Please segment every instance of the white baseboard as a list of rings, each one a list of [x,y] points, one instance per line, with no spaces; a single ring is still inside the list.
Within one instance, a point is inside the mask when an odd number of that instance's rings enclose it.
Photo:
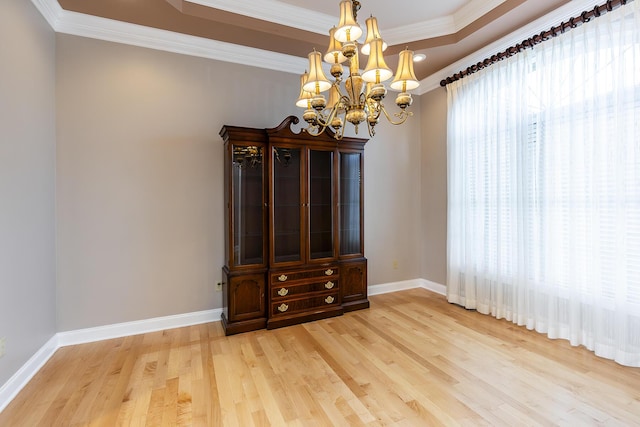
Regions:
[[[421,287],[428,290],[438,294],[446,296],[446,287],[445,285],[434,282],[424,279],[419,279],[421,283]]]
[[[0,389],[0,413],[51,357],[59,347],[68,346],[164,330],[195,325],[205,323],[221,321],[222,308],[203,311],[155,318],[57,333],[20,368]],[[444,295],[446,291],[446,286],[423,279],[414,279],[405,281],[369,286],[367,294],[371,296],[417,288],[423,288]]]
[[[188,326],[212,322],[220,321],[222,312],[222,308],[204,311],[167,316],[103,326],[57,333],[60,347],[74,345],[110,339]]]
[[[446,287],[441,284],[423,279],[415,279],[404,281],[368,286],[368,294],[370,296],[418,288],[422,288],[442,295],[446,295]]]
[[[57,335],[55,335],[43,346],[0,388],[0,412],[2,412],[5,408],[15,397],[22,389],[45,364],[57,350],[59,348]]]
[[[419,279],[412,280],[408,280],[399,282],[394,282],[376,285],[369,286],[367,290],[369,296],[384,294],[422,287],[421,280]]]

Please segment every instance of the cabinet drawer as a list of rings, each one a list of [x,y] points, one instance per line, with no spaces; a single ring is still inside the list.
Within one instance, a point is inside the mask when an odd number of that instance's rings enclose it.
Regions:
[[[273,283],[271,289],[271,297],[273,300],[298,296],[304,294],[322,292],[335,291],[339,289],[339,283],[337,279],[333,278],[317,282],[305,283],[301,284]]]
[[[334,292],[332,293],[319,296],[301,298],[299,299],[287,299],[285,298],[271,304],[271,312],[272,316],[282,316],[303,311],[308,311],[312,309],[318,309],[324,307],[339,305],[339,292]]]
[[[319,269],[296,271],[284,271],[272,274],[270,278],[270,283],[274,286],[285,283],[307,279],[320,278],[320,277],[329,279],[338,277],[339,271],[337,266],[332,266]]]

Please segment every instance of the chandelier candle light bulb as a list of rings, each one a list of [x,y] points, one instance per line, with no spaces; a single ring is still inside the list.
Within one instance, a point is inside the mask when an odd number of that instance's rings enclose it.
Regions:
[[[376,18],[372,16],[366,20],[367,35],[361,52],[369,57],[365,68],[361,76],[359,71],[358,39],[362,34],[362,30],[356,20],[360,3],[355,0],[345,0],[340,2],[340,17],[338,26],[329,30],[330,40],[328,48],[324,56],[315,50],[309,54],[309,73],[305,72],[300,79],[300,93],[295,105],[305,109],[303,119],[309,124],[305,130],[312,136],[318,136],[329,128],[333,129],[333,136],[337,139],[343,139],[344,123],[348,122],[353,125],[357,134],[359,124],[366,122],[370,137],[375,135],[374,128],[383,114],[392,125],[402,125],[413,113],[406,109],[413,103],[409,91],[418,87],[419,83],[415,76],[413,65],[413,52],[407,49],[400,53],[398,68],[390,87],[400,92],[396,99],[396,105],[400,108],[400,112],[394,114],[397,120],[392,119],[382,102],[388,92],[383,83],[394,75],[392,70],[386,64],[383,53],[387,46],[380,33]],[[335,81],[329,81],[322,68],[322,59],[331,65],[331,75]],[[348,61],[349,76],[343,80],[343,63]],[[330,90],[328,103],[322,92]]]

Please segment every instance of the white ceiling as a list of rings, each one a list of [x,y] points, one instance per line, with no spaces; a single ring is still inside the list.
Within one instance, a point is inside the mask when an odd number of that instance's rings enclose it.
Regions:
[[[403,25],[416,23],[444,17],[452,15],[463,7],[471,3],[488,3],[484,0],[398,0],[393,1],[385,0],[360,0],[361,8],[359,12],[359,21],[364,22],[365,18],[371,15],[379,17],[379,24],[381,28],[397,28]],[[339,0],[281,0],[273,3],[285,3],[328,15],[333,16],[336,23],[339,15]]]
[[[365,18],[372,15],[377,17],[379,27],[385,41],[392,45],[452,34],[460,30],[505,2],[507,0],[423,0],[419,1],[401,0],[392,1],[382,0],[362,0],[358,21],[363,23]],[[262,0],[258,1],[246,0],[185,0],[188,2],[268,21],[325,35],[330,27],[336,26],[339,18],[339,0]]]

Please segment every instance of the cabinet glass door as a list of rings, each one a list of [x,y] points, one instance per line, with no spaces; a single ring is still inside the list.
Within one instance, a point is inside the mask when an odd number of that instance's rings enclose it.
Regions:
[[[333,207],[333,151],[309,150],[309,157],[309,259],[317,259],[334,257],[334,240],[333,219],[334,214]]]
[[[302,261],[301,245],[301,208],[302,204],[301,195],[301,149],[295,148],[273,147],[272,159],[273,179],[273,259],[275,263]]]
[[[234,145],[232,149],[233,157],[232,184],[233,200],[233,252],[234,266],[264,264],[264,220],[263,163],[262,158],[263,148],[255,146],[244,146]]]
[[[340,153],[340,223],[339,227],[340,237],[340,255],[344,255],[361,254],[361,158],[361,153]]]

